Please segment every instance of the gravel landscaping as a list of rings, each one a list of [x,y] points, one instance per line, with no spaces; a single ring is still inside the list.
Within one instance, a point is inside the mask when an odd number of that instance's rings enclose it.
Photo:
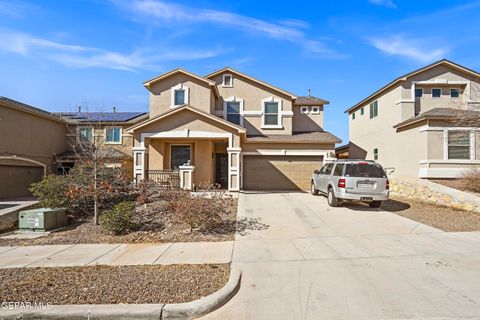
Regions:
[[[207,264],[209,265],[129,266],[98,266],[51,268],[30,268],[0,269],[0,300],[5,302],[14,301],[60,304],[113,304],[126,303],[135,304],[158,303],[181,303],[195,300],[213,293],[223,287],[229,279],[230,268],[228,264]]]
[[[219,241],[225,241],[234,240],[237,215],[237,199],[232,199],[233,204],[224,217],[222,223],[208,228],[198,228],[191,230],[189,225],[179,220],[178,217],[168,210],[168,206],[166,201],[160,200],[149,203],[138,208],[136,212],[132,217],[133,226],[129,231],[124,234],[118,235],[109,234],[99,226],[94,226],[92,218],[85,218],[72,221],[69,226],[61,230],[51,233],[44,237],[33,239],[0,239],[0,246],[19,245],[69,244],[104,243],[151,243],[174,242]]]
[[[393,197],[388,201],[384,202],[381,207],[382,209],[419,222],[447,232],[459,232],[480,231],[480,214],[474,212],[464,211],[446,207],[425,203],[398,197]]]

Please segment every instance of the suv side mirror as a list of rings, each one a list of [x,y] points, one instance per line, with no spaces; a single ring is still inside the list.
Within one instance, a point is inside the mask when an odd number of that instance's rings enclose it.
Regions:
[[[314,174],[319,174],[319,170],[314,170]]]

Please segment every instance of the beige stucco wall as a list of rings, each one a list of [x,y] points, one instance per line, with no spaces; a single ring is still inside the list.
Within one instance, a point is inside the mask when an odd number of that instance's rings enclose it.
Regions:
[[[294,131],[316,131],[323,130],[324,122],[324,106],[319,106],[320,110],[320,114],[312,114],[311,110],[308,114],[301,114],[301,106],[293,106],[293,110],[294,114],[293,118],[292,129]]]
[[[179,84],[183,84],[184,86],[189,88],[189,105],[210,113],[214,104],[211,100],[214,96],[212,95],[211,88],[206,82],[180,73],[178,73],[155,83],[150,88],[150,117],[153,117],[159,114],[164,113],[170,110],[172,98],[171,88]]]
[[[0,156],[15,155],[37,161],[46,165],[50,171],[54,162],[54,154],[59,154],[63,152],[67,149],[66,138],[66,126],[64,123],[55,121],[32,114],[0,105]]]
[[[439,159],[439,160],[444,158],[444,132],[442,131],[429,131],[425,134],[427,134],[427,157],[425,160],[427,159],[432,160]]]
[[[299,150],[320,151],[333,151],[335,147],[334,148],[334,144],[308,143],[310,144],[302,143],[243,143],[242,146],[242,152],[256,152],[260,150]]]
[[[270,97],[274,97],[282,101],[282,110],[287,111],[292,111],[292,98],[288,95],[282,93],[236,74],[233,74],[233,87],[222,87],[223,75],[225,73],[231,73],[227,71],[216,75],[210,79],[216,82],[221,97],[227,99],[233,96],[244,100],[244,110],[251,111],[257,111],[262,112],[263,109],[262,100]],[[247,130],[247,134],[251,135],[266,134],[291,134],[292,130],[292,117],[283,117],[282,126],[283,124],[283,129],[261,129],[261,116],[244,116],[244,125]],[[223,99],[220,99],[217,103],[216,110],[223,110]]]

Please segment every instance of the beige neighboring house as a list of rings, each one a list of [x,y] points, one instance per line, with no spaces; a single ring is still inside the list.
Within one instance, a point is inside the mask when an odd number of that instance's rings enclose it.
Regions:
[[[31,183],[39,181],[45,175],[55,171],[55,154],[59,154],[67,149],[65,122],[59,117],[48,112],[17,101],[12,100],[4,97],[0,97],[0,198],[30,196],[28,189]]]
[[[249,190],[276,190],[309,189],[312,172],[320,167],[323,161],[334,156],[334,146],[341,140],[324,130],[324,106],[329,102],[312,96],[300,97],[233,69],[225,68],[204,76],[200,76],[181,69],[175,69],[143,83],[150,94],[150,113],[148,119],[128,128],[127,132],[134,136],[133,158],[134,162],[134,178],[138,181],[148,178],[154,180],[180,171],[181,185],[191,189],[202,183],[219,183],[230,191]]]
[[[67,129],[66,138],[68,149],[63,152],[56,157],[58,170],[67,171],[74,166],[75,162],[82,153],[83,150],[82,145],[88,144],[95,140],[101,148],[99,154],[105,162],[105,166],[123,168],[129,176],[133,175],[133,161],[132,156],[133,136],[125,131],[127,128],[135,124],[148,118],[148,112],[117,112],[114,108],[114,112],[82,112],[80,106],[78,112],[65,112],[56,114],[65,120]]]
[[[373,159],[378,161],[385,167],[393,168],[396,175],[424,178],[456,178],[466,169],[480,165],[480,128],[460,126],[458,119],[467,115],[480,116],[480,73],[444,59],[402,76],[396,79],[347,110],[349,117],[349,137],[348,154],[349,158]],[[344,149],[338,148],[337,155]]]

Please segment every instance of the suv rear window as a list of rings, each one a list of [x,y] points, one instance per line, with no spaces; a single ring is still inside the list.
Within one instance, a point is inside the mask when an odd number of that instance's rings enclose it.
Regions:
[[[379,166],[376,164],[347,164],[346,167],[345,172],[345,176],[348,177],[360,177],[379,178],[386,177],[384,170]]]

